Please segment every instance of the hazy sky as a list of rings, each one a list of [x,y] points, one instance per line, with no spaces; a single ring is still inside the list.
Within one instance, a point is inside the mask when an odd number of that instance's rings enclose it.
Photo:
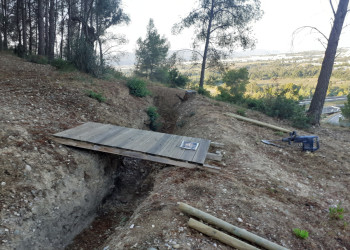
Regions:
[[[294,47],[291,46],[292,36],[293,31],[302,26],[308,25],[317,27],[328,37],[331,27],[332,13],[328,0],[261,0],[262,7],[264,14],[262,18],[253,25],[255,36],[257,40],[256,49],[269,50],[277,50],[283,52],[297,51],[319,49],[323,49],[317,40],[315,35],[307,31],[300,33],[294,41]],[[134,51],[136,47],[136,40],[140,37],[145,38],[146,28],[150,18],[154,19],[155,26],[160,34],[165,35],[170,42],[171,46],[171,50],[190,48],[193,40],[193,35],[189,29],[177,36],[171,35],[171,27],[194,8],[199,0],[123,0],[123,7],[125,11],[131,17],[131,23],[127,26],[119,26],[113,29],[117,33],[125,34],[130,43],[122,49],[129,51]],[[343,32],[340,42],[340,47],[350,47],[350,32],[349,27]],[[334,0],[335,8],[336,8],[339,0]],[[349,23],[350,18],[347,18],[346,23]]]

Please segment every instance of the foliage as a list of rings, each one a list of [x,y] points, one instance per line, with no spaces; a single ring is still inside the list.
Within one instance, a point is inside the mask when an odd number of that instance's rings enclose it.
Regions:
[[[211,97],[210,91],[209,91],[204,88],[199,87],[197,91],[198,94],[208,97]]]
[[[338,219],[342,220],[344,217],[344,209],[345,208],[341,207],[341,203],[340,203],[335,207],[330,207],[329,210],[329,215],[331,219]]]
[[[53,59],[50,64],[58,69],[58,70],[66,72],[71,72],[75,70],[77,70],[76,69],[73,63],[67,61],[62,59]]]
[[[158,119],[159,119],[160,115],[159,115],[156,107],[152,106],[150,106],[146,111],[150,119],[150,129],[154,131],[158,131],[160,129],[161,125],[161,124]]]
[[[310,126],[309,119],[306,115],[304,106],[300,106],[297,101],[292,100],[280,95],[281,96],[266,98],[262,98],[257,100],[248,98],[244,100],[247,106],[247,107],[261,112],[266,114],[269,116],[292,121],[292,125],[297,128],[306,128]]]
[[[26,60],[33,63],[42,64],[48,64],[49,62],[48,63],[48,58],[46,56],[36,55],[27,55],[26,58]]]
[[[239,109],[235,112],[239,115],[242,116],[246,116],[246,110],[244,109]]]
[[[249,80],[249,73],[247,69],[248,68],[241,68],[239,69],[234,69],[227,71],[224,75],[224,76],[223,80],[229,88],[229,91],[232,96],[232,101],[235,102],[241,101],[246,90],[246,85],[248,84]]]
[[[215,98],[218,100],[227,102],[234,103],[235,101],[234,97],[231,95],[228,89],[221,86],[219,86],[218,89],[219,93]]]
[[[347,119],[350,120],[350,93],[347,97],[347,103],[344,104],[344,107],[341,108],[342,115]]]
[[[169,70],[169,75],[168,77],[171,87],[185,87],[188,82],[189,82],[189,78],[186,76],[180,73],[177,68],[172,68],[174,69]]]
[[[293,231],[296,236],[302,239],[307,239],[309,235],[309,232],[305,230],[302,230],[298,228],[294,228]]]
[[[106,99],[103,95],[102,93],[98,93],[91,90],[90,90],[88,91],[87,92],[87,96],[91,98],[95,99],[99,102],[105,102],[106,100]]]
[[[80,70],[86,73],[91,74],[96,77],[99,73],[99,67],[97,63],[96,57],[94,49],[93,44],[89,43],[86,39],[82,38],[77,41],[76,41],[74,49],[75,53],[73,60],[74,65]]]
[[[147,32],[146,37],[143,41],[140,37],[137,41],[138,50],[136,50],[136,70],[140,76],[146,76],[152,78],[157,68],[162,67],[165,63],[167,54],[169,49],[169,45],[167,39],[159,35],[157,30],[154,25],[153,19],[150,19],[147,28]]]
[[[103,67],[103,72],[101,78],[107,80],[121,79],[126,80],[126,78],[123,73],[117,70],[112,67],[108,66],[104,66],[106,67]]]
[[[127,81],[127,85],[129,89],[130,94],[139,97],[144,97],[150,94],[150,91],[148,90],[146,85],[147,85],[145,81],[139,78],[132,78]]]
[[[259,0],[245,0],[241,1],[225,0],[204,0],[199,2],[198,0],[199,6],[193,10],[184,18],[179,23],[174,25],[173,29],[173,33],[179,33],[185,28],[194,27],[196,37],[194,43],[193,42],[195,48],[199,46],[199,42],[204,42],[204,49],[203,53],[196,52],[203,57],[200,82],[200,87],[203,88],[204,84],[204,77],[207,59],[209,60],[208,65],[211,66],[221,66],[220,59],[226,56],[225,51],[232,52],[238,45],[244,48],[254,47],[254,40],[250,37],[251,33],[251,29],[250,24],[261,17],[260,2]]]

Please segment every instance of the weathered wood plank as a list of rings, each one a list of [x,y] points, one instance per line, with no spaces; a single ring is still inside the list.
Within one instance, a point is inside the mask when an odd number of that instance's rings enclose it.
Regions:
[[[147,160],[164,164],[176,166],[180,167],[196,169],[196,168],[208,170],[208,171],[217,173],[219,169],[213,168],[211,166],[207,167],[207,165],[204,166],[196,164],[184,162],[157,156],[150,155],[138,152],[111,147],[98,145],[90,143],[63,138],[57,137],[52,137],[52,140],[65,145],[86,149],[103,152],[130,157],[145,160]]]
[[[93,129],[98,126],[100,126],[101,125],[93,122],[88,122],[83,124],[67,130],[54,134],[54,136],[63,137],[70,137],[76,135],[76,136],[81,135],[88,132],[92,129]]]
[[[124,127],[114,126],[111,125],[111,128],[110,128],[103,134],[97,137],[96,137],[92,140],[90,140],[91,142],[100,144],[102,142],[112,137],[113,137],[118,134],[122,132],[120,131],[126,130],[128,129]]]
[[[210,141],[204,139],[173,135],[130,128],[121,127],[112,125],[89,122],[74,128],[56,134],[53,136],[97,144],[104,146],[112,147],[144,153],[152,155],[164,157],[182,161],[204,164],[205,158],[209,147]],[[195,142],[199,142],[199,146],[196,151],[183,149],[180,146],[183,140]]]
[[[197,162],[201,164],[204,164],[206,156],[210,146],[210,140],[201,139],[201,146],[200,150],[197,151],[192,161]]]
[[[157,152],[161,150],[164,147],[171,137],[171,135],[169,134],[163,134],[161,138],[157,141],[157,143],[151,146],[147,151],[147,153],[153,154],[157,154]]]

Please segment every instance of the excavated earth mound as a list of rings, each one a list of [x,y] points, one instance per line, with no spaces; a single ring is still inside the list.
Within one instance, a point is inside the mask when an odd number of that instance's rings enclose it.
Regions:
[[[184,91],[151,85],[153,96],[138,98],[130,96],[124,81],[107,81],[95,79],[80,73],[60,73],[50,66],[29,63],[8,54],[0,54],[0,180],[1,184],[0,205],[0,249],[136,249],[154,248],[159,249],[232,249],[188,227],[189,216],[177,210],[177,202],[181,201],[290,249],[350,249],[350,134],[348,129],[329,127],[312,128],[308,131],[298,131],[300,135],[315,134],[320,137],[321,149],[313,153],[302,152],[299,147],[278,148],[262,144],[261,139],[280,139],[285,135],[226,116],[226,112],[236,113],[237,107],[199,96],[187,101],[179,100]],[[224,144],[224,148],[210,148],[212,152],[220,150],[224,156],[222,162],[208,162],[223,169],[218,173],[174,167],[67,147],[53,142],[49,135],[88,121],[92,121],[148,130],[148,117],[144,109],[156,104],[162,117],[164,132],[209,139]],[[253,111],[246,111],[248,117],[293,130],[286,122],[273,119]],[[108,100],[102,104],[86,95],[88,90],[102,93]],[[309,238],[305,240],[296,237],[293,233],[293,227],[309,231]],[[344,209],[343,218],[330,213],[328,208],[338,206]]]

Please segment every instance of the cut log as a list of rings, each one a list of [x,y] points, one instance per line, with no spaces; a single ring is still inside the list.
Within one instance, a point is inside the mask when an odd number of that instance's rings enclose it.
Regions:
[[[211,153],[207,153],[206,159],[211,160],[217,161],[221,161],[223,156],[222,154]]]
[[[211,141],[210,144],[211,147],[218,148],[224,148],[225,146],[225,144],[217,142],[215,142]]]
[[[204,224],[198,221],[191,218],[188,223],[188,226],[197,230],[202,233],[230,246],[238,249],[251,250],[258,250],[258,248],[257,248],[237,239],[224,233]]]
[[[179,201],[179,209],[183,212],[198,218],[208,223],[216,226],[238,237],[251,242],[255,244],[263,247],[269,250],[287,250],[287,249],[277,244],[267,240],[261,237],[233,225],[211,215],[193,207]]]
[[[237,119],[249,122],[257,125],[266,127],[279,131],[287,133],[290,133],[291,131],[287,129],[283,128],[277,126],[262,122],[256,120],[241,116],[231,113],[225,113],[225,115],[233,117]]]

